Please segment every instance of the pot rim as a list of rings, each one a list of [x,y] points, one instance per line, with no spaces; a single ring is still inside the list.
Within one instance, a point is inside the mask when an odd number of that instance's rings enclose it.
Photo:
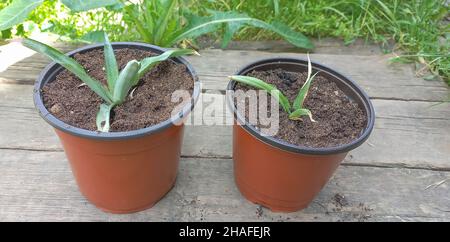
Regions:
[[[375,111],[368,95],[351,79],[337,71],[325,65],[311,61],[314,69],[319,70],[335,77],[339,81],[347,85],[354,94],[353,97],[356,97],[360,99],[364,105],[365,112],[367,117],[367,123],[362,134],[358,138],[353,140],[349,143],[338,146],[331,147],[317,148],[294,145],[282,140],[277,139],[271,136],[263,135],[252,125],[249,123],[237,112],[232,95],[229,95],[229,92],[234,90],[236,82],[231,80],[227,87],[227,103],[229,108],[240,126],[254,137],[259,140],[278,149],[295,153],[318,155],[328,155],[341,153],[345,153],[356,148],[366,141],[373,129],[375,120]],[[302,58],[282,57],[276,57],[274,58],[265,58],[251,63],[243,67],[236,72],[236,75],[244,75],[258,67],[284,63],[289,64],[303,65],[307,66],[307,60]]]
[[[98,140],[117,140],[135,138],[159,132],[171,127],[180,122],[192,111],[197,101],[198,101],[201,90],[201,84],[196,72],[190,63],[184,57],[175,57],[170,59],[186,66],[189,73],[192,77],[194,81],[194,87],[190,102],[183,107],[176,117],[173,116],[166,120],[155,125],[136,130],[116,132],[108,132],[92,131],[76,127],[61,121],[48,111],[43,102],[41,92],[43,86],[47,83],[49,78],[54,76],[64,68],[55,62],[52,62],[43,69],[37,78],[34,87],[33,94],[34,104],[40,115],[44,120],[55,128],[67,133],[77,136],[87,138]],[[160,54],[167,50],[158,46],[137,42],[113,42],[111,46],[118,48],[131,48],[147,50]],[[102,48],[105,44],[91,44],[76,49],[65,54],[72,57],[75,53],[87,52],[95,49]]]

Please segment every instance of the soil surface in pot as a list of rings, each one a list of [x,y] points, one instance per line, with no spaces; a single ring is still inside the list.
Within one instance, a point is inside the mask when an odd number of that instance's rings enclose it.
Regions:
[[[312,122],[307,116],[303,116],[301,121],[290,120],[287,113],[279,106],[279,128],[278,133],[273,137],[295,145],[318,148],[333,147],[349,143],[361,135],[366,125],[367,119],[365,112],[357,103],[348,98],[346,94],[332,81],[328,80],[319,73],[312,82],[308,95],[303,106],[311,111],[316,122]],[[292,104],[300,89],[306,80],[307,73],[288,72],[281,69],[264,71],[253,71],[246,75],[258,78],[266,82],[274,85],[289,99]],[[253,109],[258,107],[248,107],[249,103],[248,98],[247,101],[241,99],[241,105],[245,105],[245,117],[248,122],[249,119],[249,109]],[[254,90],[254,88],[238,83],[234,89],[243,91]],[[267,105],[267,117],[271,117],[271,102],[276,101],[272,98],[268,98]],[[264,127],[258,120],[257,129]],[[235,105],[237,105],[237,99],[235,99]]]
[[[176,63],[169,59],[157,65],[142,78],[131,96],[131,92],[126,101],[112,110],[110,131],[131,131],[155,125],[170,118],[172,110],[179,104],[171,101],[172,93],[177,90],[187,90],[192,96],[194,81],[185,65]],[[103,100],[87,86],[79,86],[83,82],[72,73],[64,69],[56,78],[45,85],[42,90],[44,104],[51,113],[60,120],[73,126],[92,131],[96,131],[96,115]],[[86,69],[90,76],[100,81],[106,85],[106,74],[104,68],[104,57],[102,48],[81,54],[77,54],[73,57]],[[134,59],[139,61],[147,57],[157,55],[149,51],[125,48],[114,51],[120,71],[129,61]]]

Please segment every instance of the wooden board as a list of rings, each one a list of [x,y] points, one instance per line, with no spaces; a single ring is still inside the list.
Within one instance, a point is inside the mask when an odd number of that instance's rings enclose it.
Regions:
[[[411,66],[407,65],[389,64],[389,56],[381,56],[377,55],[369,56],[339,55],[325,54],[311,54],[312,60],[331,67],[348,76],[363,87],[370,97],[380,99],[411,100],[440,101],[448,98],[448,89],[443,82],[435,81],[426,81],[415,76]],[[206,89],[217,90],[224,90],[228,82],[226,77],[234,73],[240,68],[249,63],[263,58],[284,57],[305,58],[305,54],[285,53],[274,53],[255,51],[233,51],[209,50],[202,52],[202,57],[190,57],[189,59],[198,71]]]
[[[358,39],[347,45],[341,40],[333,38],[323,38],[319,39],[312,39],[312,41],[315,45],[314,53],[325,54],[334,54],[357,55],[361,56],[368,55],[380,55],[384,53],[382,47],[378,44],[372,43],[362,39]],[[297,48],[289,42],[281,40],[264,40],[260,41],[231,41],[225,50],[248,50],[257,51],[280,52],[288,52],[297,53],[304,52],[304,50]],[[221,42],[213,39],[202,40],[199,44],[202,49],[221,49]],[[393,46],[389,47],[392,49]]]
[[[387,221],[450,221],[450,204],[448,195],[450,191],[450,181],[444,182],[440,186],[427,188],[431,184],[438,183],[450,178],[450,173],[435,171],[403,169],[393,169],[341,166],[329,183],[310,206],[304,211],[286,214],[273,213],[247,201],[242,197],[234,184],[232,172],[232,161],[228,159],[182,159],[176,186],[168,195],[153,208],[136,214],[126,215],[112,215],[101,212],[88,202],[80,194],[74,181],[63,152],[3,151],[3,156],[0,160],[0,221],[210,221]],[[339,196],[344,196],[343,200],[335,199]]]
[[[352,52],[340,46],[333,51],[332,43],[311,57],[315,60],[335,68],[348,75],[360,84],[370,95],[375,106],[377,117],[374,131],[367,142],[349,154],[330,182],[309,207],[301,212],[286,214],[274,213],[246,201],[235,187],[232,172],[231,127],[224,125],[187,125],[180,169],[176,187],[152,209],[140,213],[128,215],[112,215],[101,212],[80,195],[59,142],[51,127],[39,117],[32,104],[32,85],[38,73],[49,62],[45,59],[14,46],[10,50],[0,47],[0,57],[9,51],[17,54],[14,60],[0,58],[0,221],[332,221],[450,221],[450,135],[450,104],[434,105],[449,96],[449,89],[441,82],[429,82],[415,76],[414,71],[410,65],[389,65],[387,56],[383,56],[370,50]],[[223,91],[228,82],[226,76],[234,72],[243,65],[258,59],[276,56],[305,57],[301,54],[291,53],[274,53],[258,51],[240,51],[204,50],[201,57],[189,57],[204,83],[204,98],[209,99],[195,109],[194,116],[206,123],[231,117],[230,113],[219,112],[215,116],[201,116],[202,109],[214,107],[219,110],[227,110],[223,102],[208,103],[212,98],[224,101]],[[63,45],[65,52],[76,47]]]
[[[411,66],[399,64],[389,64],[389,56],[372,55],[368,56],[359,56],[338,54],[314,54],[310,57],[315,61],[319,62],[334,68],[347,75],[361,85],[368,93],[371,97],[376,98],[404,100],[441,101],[448,98],[448,90],[444,83],[439,81],[426,81],[415,76]],[[207,90],[225,90],[228,81],[227,76],[234,73],[240,68],[249,63],[263,58],[276,57],[290,57],[305,58],[305,54],[289,53],[275,53],[256,51],[243,51],[227,50],[201,50],[202,57],[187,57],[197,71],[203,84],[203,88]],[[5,68],[7,69],[0,72],[0,83],[9,83],[32,84],[45,65],[50,62],[39,55],[33,55]]]
[[[376,166],[415,167],[450,170],[450,104],[431,106],[436,103],[429,102],[384,100],[373,100],[377,117],[374,131],[367,142],[348,155],[347,162],[354,164],[368,164]],[[7,149],[47,150],[61,150],[60,144],[53,132],[51,127],[40,118],[35,110],[31,99],[32,86],[26,85],[2,84],[0,91],[0,148]],[[194,114],[204,125],[191,125],[187,127],[185,140],[182,155],[186,157],[208,157],[231,158],[231,127],[223,125],[208,126],[204,124],[214,124],[214,117],[203,115],[201,111],[212,106],[219,111],[219,120],[224,120],[224,113],[231,117],[224,103],[224,95],[204,93],[203,98],[204,102],[199,102]],[[212,98],[223,101],[210,104]]]

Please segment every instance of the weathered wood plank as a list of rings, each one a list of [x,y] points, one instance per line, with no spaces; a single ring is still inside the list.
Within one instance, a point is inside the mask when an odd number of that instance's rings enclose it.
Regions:
[[[366,164],[375,164],[397,166],[413,167],[416,165],[433,169],[438,168],[450,169],[450,104],[444,104],[432,107],[432,103],[422,102],[394,102],[387,100],[373,100],[377,117],[373,133],[369,138],[367,142],[353,152],[347,157],[347,161],[351,163],[356,160]]]
[[[416,77],[409,65],[388,65],[386,56],[363,54],[371,56],[352,56],[345,52],[329,52],[313,55],[315,60],[331,66],[349,75],[364,87],[373,99],[377,114],[376,127],[368,142],[350,154],[335,176],[310,207],[302,212],[287,214],[276,214],[249,203],[240,196],[233,182],[231,154],[231,128],[227,126],[187,126],[179,176],[176,187],[155,208],[132,215],[113,215],[105,214],[96,209],[79,194],[59,143],[50,126],[38,117],[32,103],[32,84],[36,76],[48,61],[37,55],[29,57],[30,53],[17,53],[25,58],[12,66],[17,60],[0,59],[0,221],[224,221],[450,221],[449,192],[450,148],[450,113],[449,104],[431,107],[434,102],[448,97],[449,90],[442,82],[428,82]],[[236,51],[204,50],[202,58],[190,58],[208,90],[224,90],[228,81],[225,77],[241,66],[257,59],[280,55],[297,57],[302,55],[293,53],[279,54],[257,51]],[[222,95],[207,93],[204,97],[223,99]],[[336,196],[345,196],[345,202],[338,203]],[[194,112],[194,116],[201,115],[199,105]],[[225,106],[221,102],[212,104],[216,108]],[[203,121],[211,122],[215,117],[204,117]],[[75,47],[63,45],[65,52]],[[217,113],[218,118],[223,119],[225,113]],[[378,168],[372,166],[404,168]],[[203,108],[212,106],[205,103]],[[433,184],[441,185],[428,187]]]
[[[383,55],[383,50],[379,44],[371,43],[362,39],[356,39],[353,43],[346,45],[343,40],[332,38],[323,38],[319,39],[312,39],[312,41],[315,45],[314,53],[327,54],[360,55],[358,56],[369,55]],[[227,50],[251,50],[258,51],[281,52],[289,52],[298,53],[304,51],[304,50],[297,48],[289,42],[281,40],[263,40],[259,41],[231,41],[226,49]],[[199,41],[199,46],[203,49],[221,49],[221,42],[214,39],[210,39],[206,38]]]
[[[433,101],[440,101],[446,99],[449,94],[448,89],[443,82],[435,81],[426,81],[420,78],[414,76],[414,72],[410,65],[392,64],[391,66],[388,61],[389,56],[374,55],[368,56],[342,55],[336,54],[313,54],[312,59],[334,68],[349,76],[363,86],[370,96],[376,98]],[[200,57],[188,57],[189,61],[193,64],[204,84],[202,88],[210,90],[225,90],[228,81],[226,77],[234,73],[242,66],[258,59],[279,56],[304,58],[304,54],[288,53],[274,53],[258,51],[244,51],[228,50],[226,51],[214,49],[212,50],[203,50]],[[49,61],[39,55],[34,55],[14,64],[0,69],[0,83],[13,83],[32,84],[42,69]]]
[[[273,213],[245,200],[234,185],[232,167],[232,161],[228,159],[182,159],[176,186],[168,195],[153,208],[139,213],[128,215],[112,215],[101,212],[82,197],[77,188],[63,153],[58,152],[2,151],[0,162],[0,221],[450,221],[450,201],[448,195],[450,191],[449,181],[443,183],[439,186],[426,188],[430,185],[441,182],[450,177],[448,172],[408,169],[341,166],[329,183],[310,206],[304,211],[286,214]]]
[[[450,92],[443,82],[435,81],[426,81],[415,76],[411,66],[407,65],[389,64],[389,56],[381,56],[377,55],[371,56],[339,55],[323,54],[312,54],[311,58],[315,61],[322,63],[335,69],[347,75],[361,85],[368,94],[374,98],[411,100],[440,101],[446,99]],[[304,54],[286,53],[273,53],[257,51],[233,51],[210,50],[202,52],[202,57],[190,57],[190,61],[198,71],[204,83],[204,88],[214,90],[225,90],[228,81],[226,77],[235,72],[244,65],[263,58],[280,57],[291,57],[304,58]]]
[[[417,167],[436,169],[450,169],[450,111],[449,104],[434,106],[432,102],[380,100],[373,100],[377,116],[374,132],[366,143],[352,152],[346,161],[355,164],[364,164],[388,166]],[[0,148],[15,149],[48,150],[61,150],[60,145],[50,126],[41,119],[33,108],[32,99],[32,87],[27,85],[0,84]],[[207,126],[214,124],[214,117],[202,116],[202,110],[213,107],[218,111],[219,120],[224,120],[224,113],[220,110],[227,110],[223,102],[223,95],[206,93],[202,95],[204,102],[199,101],[198,105],[194,112],[194,124],[198,124],[197,117],[203,125],[187,126],[182,155],[188,157],[220,157],[227,158],[231,157],[231,127],[222,125],[218,123],[214,126]],[[211,104],[211,98],[215,98],[220,101]],[[228,118],[231,116],[227,111]]]

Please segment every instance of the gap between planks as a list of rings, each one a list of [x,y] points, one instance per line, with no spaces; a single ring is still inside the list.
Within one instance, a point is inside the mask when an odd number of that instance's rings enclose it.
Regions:
[[[374,132],[366,143],[350,153],[347,163],[367,164],[381,166],[389,166],[414,167],[444,170],[450,168],[450,138],[447,134],[450,130],[450,114],[446,104],[429,108],[430,104],[426,102],[410,102],[374,100],[377,117]],[[0,102],[9,106],[15,103],[21,103],[22,108],[0,107],[0,134],[0,148],[9,149],[50,150],[48,151],[62,150],[58,140],[49,125],[45,123],[33,109],[31,99],[25,92],[18,90],[17,95],[11,95],[11,90],[0,96]],[[188,157],[203,157],[230,158],[232,153],[231,146],[231,127],[221,125],[209,126],[205,122],[203,126],[186,126],[185,139],[182,155]],[[228,111],[225,116],[221,112],[216,116],[221,120],[228,119],[231,115]],[[203,107],[198,104],[194,112],[194,118],[199,114]],[[215,109],[227,109],[222,103],[214,103]],[[224,99],[223,95],[206,94],[211,98]],[[206,117],[203,122],[216,120],[212,117]]]
[[[391,163],[375,164],[370,164],[358,163],[345,161],[339,165],[341,166],[356,167],[367,167],[380,168],[384,168],[391,169],[389,168],[400,169],[425,170],[429,171],[450,172],[450,168],[443,167],[443,168],[436,167],[422,166],[410,166],[406,164]],[[228,156],[200,155],[183,155],[183,154],[179,157],[182,159],[200,159],[223,160],[233,160],[232,156]],[[7,148],[1,148],[0,146],[0,150],[10,151],[14,151],[45,152],[64,152],[64,149],[35,149],[15,147]]]
[[[450,186],[446,183],[428,189],[429,185],[438,184],[449,178],[449,174],[437,171],[374,168],[343,166],[339,167],[329,182],[307,209],[299,212],[284,214],[271,212],[247,201],[241,196],[234,183],[233,176],[233,165],[230,159],[197,159],[185,158],[181,160],[177,182],[174,188],[153,208],[136,214],[120,215],[105,214],[92,206],[79,192],[63,153],[40,153],[25,151],[20,152],[8,151],[0,161],[0,220],[48,220],[53,221],[57,220],[68,221],[76,220],[101,221],[256,221],[405,221],[450,221],[450,213],[442,212],[450,210],[446,195],[449,191]]]
[[[362,56],[348,55],[324,54],[312,54],[312,59],[330,66],[337,70],[344,73],[359,83],[367,92],[371,96],[378,98],[411,100],[432,101],[441,101],[448,98],[449,91],[445,83],[438,81],[426,81],[415,76],[411,65],[388,64],[388,60],[389,56],[385,55]],[[259,51],[254,51],[220,50],[214,49],[202,51],[202,57],[187,57],[199,74],[200,79],[203,83],[203,89],[208,90],[225,90],[228,81],[227,76],[234,73],[241,67],[256,60],[271,57],[287,57],[304,58],[304,54],[290,53],[274,53]],[[42,69],[49,61],[43,57],[38,55],[34,55],[24,60],[7,67],[6,71],[0,72],[0,83],[32,84]]]

